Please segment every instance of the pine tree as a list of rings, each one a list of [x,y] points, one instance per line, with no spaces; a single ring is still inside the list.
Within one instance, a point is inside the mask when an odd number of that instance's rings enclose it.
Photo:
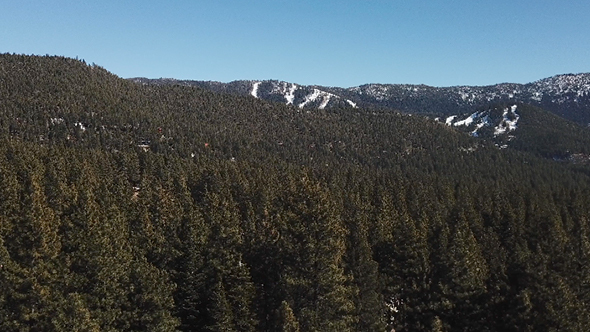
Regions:
[[[281,197],[281,222],[286,228],[282,230],[281,244],[285,250],[283,258],[284,264],[282,279],[283,288],[287,293],[287,297],[303,331],[351,331],[355,322],[353,314],[354,306],[352,299],[353,292],[343,268],[343,257],[345,253],[345,232],[335,206],[325,191],[316,183],[306,177],[299,181],[294,181],[285,196]]]
[[[373,253],[368,241],[369,217],[369,207],[364,204],[366,201],[355,195],[350,202],[346,204],[350,209],[347,214],[352,217],[349,223],[349,233],[347,247],[347,264],[352,274],[352,283],[357,290],[354,297],[355,310],[355,314],[358,318],[358,322],[355,330],[360,331],[385,331],[386,328],[384,306],[384,301],[379,276],[378,263],[373,260]]]
[[[222,280],[220,280],[215,284],[211,293],[211,297],[209,301],[208,310],[209,311],[208,315],[211,322],[207,327],[207,331],[216,332],[235,332],[239,331],[235,325],[235,320],[234,311],[227,297]]]
[[[186,183],[179,183],[179,188],[181,204],[185,210],[182,222],[179,226],[179,237],[181,244],[179,249],[180,255],[177,259],[174,270],[174,280],[177,286],[174,297],[175,297],[176,316],[181,320],[180,330],[184,331],[196,331],[203,328],[207,315],[207,301],[205,298],[208,285],[207,281],[208,277],[203,271],[205,263],[204,253],[209,233],[209,228],[205,223],[202,215],[193,205]]]
[[[6,261],[7,266],[9,295],[11,316],[21,324],[30,326],[40,330],[52,328],[51,317],[60,311],[59,305],[61,296],[59,288],[60,278],[64,273],[63,266],[58,258],[62,249],[59,233],[60,221],[52,209],[48,206],[44,190],[43,168],[36,156],[25,152],[17,156],[19,162],[23,163],[18,171],[21,184],[19,216],[2,220],[4,221],[13,220],[4,236],[4,245],[8,251],[11,258]]]
[[[283,301],[279,309],[280,325],[281,327],[280,332],[300,332],[299,324],[291,308],[287,302]]]
[[[55,331],[80,331],[97,332],[101,331],[100,325],[96,318],[93,318],[82,295],[78,293],[69,293],[63,303],[60,303],[61,309],[59,313],[52,318],[52,321]]]
[[[131,299],[131,305],[133,309],[133,313],[129,320],[131,330],[175,331],[179,324],[178,318],[174,317],[174,302],[173,298],[174,286],[166,272],[158,269],[147,261],[146,257],[136,257],[131,267],[131,272],[130,276],[132,289],[129,295]]]
[[[404,202],[396,202],[399,207],[387,211],[387,214],[381,214],[380,218],[386,219],[391,226],[389,233],[390,240],[379,243],[376,247],[375,252],[376,259],[379,263],[380,271],[384,281],[384,288],[383,292],[388,308],[386,314],[388,318],[388,324],[397,329],[421,329],[428,319],[426,308],[428,304],[426,296],[429,290],[429,256],[426,238],[416,226],[415,221],[411,219],[406,210]],[[386,196],[382,199],[392,199]],[[393,205],[393,203],[382,203]]]
[[[71,203],[68,214],[64,216],[62,231],[64,254],[64,259],[68,264],[69,273],[64,286],[80,294],[82,298],[87,299],[86,305],[92,318],[97,320],[101,328],[106,330],[117,329],[125,329],[129,327],[129,320],[132,315],[131,304],[129,298],[131,264],[133,260],[129,240],[129,232],[127,220],[121,211],[115,206],[104,206],[100,203],[114,200],[109,197],[109,191],[102,187],[101,180],[96,175],[100,172],[87,161],[84,161],[74,185],[78,194],[76,201]]]
[[[444,332],[448,330],[444,325],[444,324],[438,316],[435,316],[432,321],[431,325],[430,332]]]
[[[485,321],[486,311],[485,295],[487,291],[488,267],[482,253],[481,248],[472,231],[464,213],[459,212],[454,229],[449,242],[449,261],[450,263],[447,282],[449,282],[450,290],[450,296],[454,305],[452,323],[453,328],[485,330],[487,325]]]
[[[225,296],[232,310],[233,320],[237,331],[253,331],[257,324],[252,308],[255,295],[255,289],[251,279],[248,266],[244,263],[242,255],[243,235],[240,225],[238,210],[229,192],[225,191],[221,193],[208,192],[206,198],[206,209],[202,212],[206,222],[209,226],[210,230],[207,248],[203,254],[207,264],[203,268],[208,280],[221,280]]]

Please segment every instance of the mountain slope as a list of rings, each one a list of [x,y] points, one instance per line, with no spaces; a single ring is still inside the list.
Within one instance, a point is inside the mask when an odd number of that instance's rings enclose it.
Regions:
[[[412,85],[391,85],[371,84],[343,90],[347,92],[360,95],[365,103],[394,108],[410,112],[441,114],[450,114],[457,111],[461,112],[491,103],[504,102],[519,102],[539,106],[570,120],[584,124],[590,123],[590,74],[560,75],[526,84],[513,84],[507,83],[488,86],[464,86],[440,88]]]
[[[435,120],[443,122],[447,125],[466,132],[471,136],[494,142],[499,148],[508,148],[530,152],[543,157],[559,160],[571,159],[579,161],[590,153],[590,131],[576,124],[537,107],[518,103],[520,104],[498,104],[482,108],[470,114],[454,115],[444,118],[439,118]]]
[[[250,81],[244,80],[227,83],[223,83],[211,81],[199,81],[168,79],[159,79],[133,78],[132,81],[143,84],[171,85],[195,86],[217,92],[230,93],[240,95],[251,95],[257,98],[275,102],[283,103],[287,105],[294,105],[300,108],[314,108],[323,109],[327,107],[349,106],[356,107],[355,103],[336,94],[327,92],[325,88],[317,86],[305,86],[287,82],[274,80],[258,81]]]
[[[556,76],[525,84],[515,84],[507,83],[488,86],[462,86],[438,88],[424,85],[382,84],[368,84],[350,88],[311,86],[304,86],[278,81],[236,81],[229,83],[194,81],[182,81],[170,79],[155,79],[135,78],[131,80],[147,84],[177,84],[203,87],[214,91],[246,95],[250,94],[258,98],[310,108],[338,107],[346,105],[356,107],[389,108],[406,112],[439,115],[449,115],[472,111],[478,107],[499,102],[524,103],[541,107],[569,120],[585,125],[590,124],[590,74],[570,74]]]

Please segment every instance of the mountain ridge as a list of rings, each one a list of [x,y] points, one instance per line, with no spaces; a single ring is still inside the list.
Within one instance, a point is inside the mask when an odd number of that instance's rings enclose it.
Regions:
[[[404,84],[365,84],[348,88],[305,85],[275,80],[240,80],[227,83],[211,81],[202,81],[167,79],[130,78],[129,80],[143,84],[196,86],[218,92],[246,95],[251,95],[257,98],[294,105],[301,108],[359,107],[368,108],[389,108],[408,113],[425,114],[440,116],[472,112],[475,108],[499,102],[524,103],[543,108],[564,118],[585,125],[590,124],[590,73],[581,73],[577,74],[560,74],[525,84],[515,83],[502,83],[485,86],[469,86],[463,85],[447,87],[435,87],[426,85]]]

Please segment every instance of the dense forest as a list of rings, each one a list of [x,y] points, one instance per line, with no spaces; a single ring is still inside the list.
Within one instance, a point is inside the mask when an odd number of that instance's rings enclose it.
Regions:
[[[514,149],[500,149],[491,141],[479,139],[434,120],[384,109],[368,110],[344,107],[312,110],[180,85],[152,86],[121,79],[99,66],[75,59],[0,54],[0,331],[520,331],[586,331],[590,325],[590,167],[583,163],[547,158],[554,147],[535,138],[534,131]],[[578,131],[566,126],[567,135],[552,134],[564,148],[581,146]]]

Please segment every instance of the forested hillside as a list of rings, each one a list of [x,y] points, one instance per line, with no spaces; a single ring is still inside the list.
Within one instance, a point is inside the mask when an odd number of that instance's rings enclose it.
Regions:
[[[2,54],[0,58],[0,331],[423,331],[586,331],[590,323],[590,173],[586,164],[553,161],[538,153],[539,148],[500,149],[492,141],[480,140],[441,122],[395,112],[343,107],[314,110],[178,85],[143,85],[116,77],[101,67],[73,59]],[[570,141],[579,138],[572,129]]]
[[[586,128],[537,107],[520,103],[518,104],[495,104],[479,108],[471,114],[454,115],[446,118],[436,118],[437,121],[443,121],[448,125],[465,132],[474,137],[490,142],[503,149],[505,148],[527,152],[545,158],[562,161],[568,161],[576,163],[587,163],[590,155],[590,131]]]
[[[395,109],[407,113],[440,116],[455,115],[459,113],[471,113],[479,108],[500,103],[522,103],[543,108],[561,117],[585,126],[590,125],[590,73],[558,75],[526,84],[506,83],[484,86],[468,86],[436,87],[424,85],[400,84],[366,84],[351,88],[316,86],[308,86],[276,80],[254,81],[235,81],[228,83],[186,80],[134,78],[129,80],[143,84],[160,85],[177,85],[201,87],[212,91],[252,96],[266,100],[295,105],[301,108],[329,108],[350,105],[354,107]]]

